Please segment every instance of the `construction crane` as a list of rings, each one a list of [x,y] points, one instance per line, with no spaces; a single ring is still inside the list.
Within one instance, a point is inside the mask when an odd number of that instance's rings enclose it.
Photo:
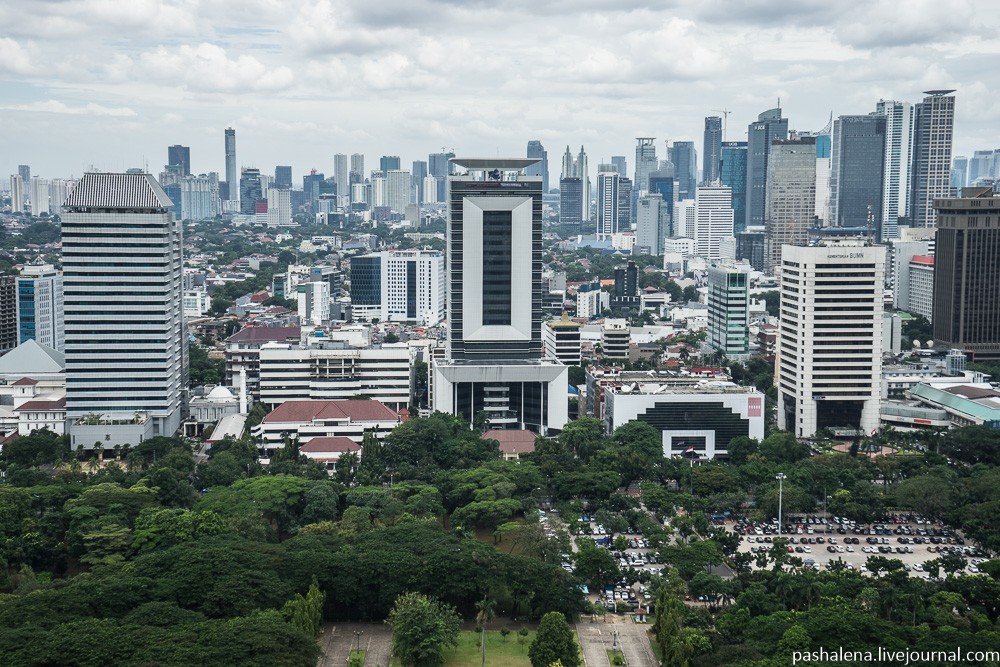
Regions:
[[[726,109],[716,110],[714,109],[710,111],[723,114],[723,118],[724,122],[723,127],[723,141],[727,141],[727,133],[728,117],[730,110]]]

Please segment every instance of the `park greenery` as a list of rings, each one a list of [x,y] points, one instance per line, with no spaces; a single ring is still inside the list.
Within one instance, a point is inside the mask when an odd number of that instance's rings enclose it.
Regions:
[[[480,650],[489,650],[485,626],[494,617],[542,621],[528,654],[532,664],[577,664],[576,644],[566,640],[566,621],[598,609],[586,601],[578,584],[598,588],[624,580],[648,584],[654,599],[651,631],[667,665],[785,665],[791,651],[827,646],[995,647],[1000,639],[1000,565],[985,563],[979,576],[957,574],[964,566],[948,555],[936,559],[941,580],[911,579],[891,557],[870,560],[871,577],[836,567],[816,573],[778,544],[767,554],[739,553],[737,536],[712,523],[711,516],[727,513],[765,521],[777,515],[777,473],[786,473],[782,494],[785,514],[823,510],[861,522],[874,522],[890,511],[914,512],[955,526],[989,550],[1000,550],[1000,433],[977,426],[913,436],[885,431],[873,440],[898,449],[898,455],[870,459],[853,447],[846,454],[775,431],[762,441],[739,437],[729,444],[730,460],[692,464],[663,457],[659,432],[644,422],[630,422],[609,435],[596,418],[575,419],[557,437],[537,439],[535,451],[518,461],[503,461],[498,445],[458,418],[438,413],[404,422],[381,441],[366,435],[363,458],[344,458],[333,476],[300,454],[292,439],[262,467],[255,444],[247,439],[221,441],[197,464],[190,441],[160,437],[105,453],[105,462],[71,451],[65,438],[43,430],[8,443],[0,460],[0,652],[6,665],[315,665],[318,633],[325,620],[389,621],[401,664],[436,664],[456,639],[457,619],[477,620]],[[622,534],[638,528],[667,566],[661,576],[622,568],[609,550],[582,535],[573,550],[568,532],[543,530],[537,508],[558,507],[560,519],[573,526],[584,512],[609,531],[615,549],[625,546]],[[747,382],[770,384],[763,369],[750,364],[742,369]],[[723,564],[735,575],[719,576]]]

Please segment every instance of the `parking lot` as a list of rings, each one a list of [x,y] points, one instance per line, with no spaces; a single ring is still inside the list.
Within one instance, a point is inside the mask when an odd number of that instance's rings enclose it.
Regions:
[[[951,553],[961,556],[966,560],[965,572],[973,574],[978,572],[978,564],[988,557],[975,546],[966,542],[959,532],[917,517],[899,516],[883,523],[860,524],[836,517],[802,517],[788,517],[780,537],[788,541],[786,548],[790,556],[801,558],[805,565],[823,569],[829,568],[832,561],[842,561],[847,569],[855,569],[864,572],[867,559],[874,556],[900,560],[910,575],[928,579],[933,576],[924,571],[923,563]],[[767,552],[773,548],[774,540],[779,537],[777,522],[764,524],[745,522],[739,522],[726,525],[742,535],[739,551],[752,553]]]

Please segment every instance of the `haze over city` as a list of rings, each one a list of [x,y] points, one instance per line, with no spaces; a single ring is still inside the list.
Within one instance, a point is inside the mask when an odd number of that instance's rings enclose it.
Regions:
[[[1000,50],[995,13],[978,11],[975,1],[914,2],[901,12],[897,2],[804,2],[773,8],[768,3],[676,2],[413,2],[347,3],[324,0],[301,2],[130,2],[5,2],[0,8],[0,77],[4,92],[0,108],[0,173],[12,173],[19,163],[31,162],[35,173],[51,177],[79,175],[91,166],[107,171],[146,166],[155,173],[164,164],[163,146],[179,143],[191,146],[194,172],[223,171],[222,128],[238,129],[240,165],[268,168],[277,163],[329,171],[333,153],[396,154],[406,163],[446,146],[466,155],[519,155],[527,139],[540,139],[551,152],[584,144],[594,163],[630,151],[635,136],[700,140],[703,118],[728,108],[728,140],[746,140],[746,125],[779,100],[792,130],[819,130],[833,115],[869,113],[879,98],[918,101],[924,89],[957,89],[955,156],[991,145],[1000,114],[996,60]]]

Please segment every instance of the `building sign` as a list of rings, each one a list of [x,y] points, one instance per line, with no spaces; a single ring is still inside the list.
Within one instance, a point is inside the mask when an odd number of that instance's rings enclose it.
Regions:
[[[748,413],[750,417],[758,417],[762,416],[762,407],[763,399],[759,397],[748,397]]]

